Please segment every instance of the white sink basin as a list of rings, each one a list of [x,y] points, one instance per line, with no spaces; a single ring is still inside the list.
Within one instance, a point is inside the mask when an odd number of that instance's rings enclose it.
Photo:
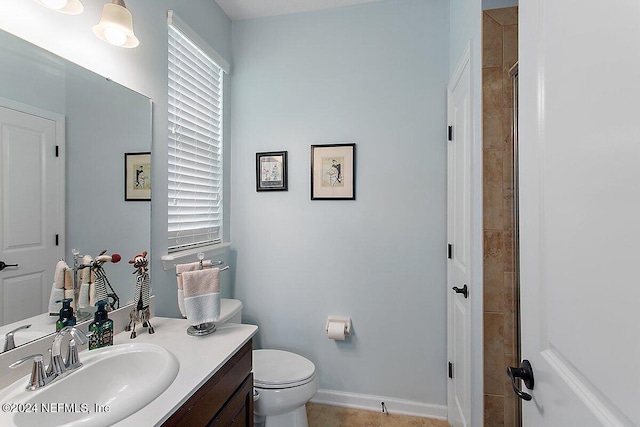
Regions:
[[[109,426],[136,412],[151,402],[166,390],[176,377],[179,368],[178,361],[170,352],[159,346],[142,343],[118,345],[80,353],[82,367],[44,387],[35,391],[25,391],[29,376],[25,377],[0,392],[0,401],[3,405],[3,411],[0,415],[0,425],[5,426],[30,427],[51,426],[89,426],[94,427]]]

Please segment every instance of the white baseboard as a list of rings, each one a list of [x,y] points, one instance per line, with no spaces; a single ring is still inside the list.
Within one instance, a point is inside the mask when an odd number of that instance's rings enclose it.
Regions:
[[[379,396],[351,393],[324,389],[320,389],[311,401],[313,403],[330,405],[369,410],[381,412],[381,402],[384,402],[387,411],[391,414],[399,414],[422,417],[445,420],[447,419],[447,407],[443,405],[426,404],[418,402]]]

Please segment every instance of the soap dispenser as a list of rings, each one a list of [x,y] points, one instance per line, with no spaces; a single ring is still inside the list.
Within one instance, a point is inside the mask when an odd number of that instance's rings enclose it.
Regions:
[[[56,322],[56,332],[67,326],[76,326],[76,319],[74,315],[73,309],[71,306],[72,298],[64,298],[66,299],[56,301],[56,303],[62,302],[62,307],[59,312],[59,318]]]
[[[96,302],[97,310],[94,316],[94,321],[89,326],[89,330],[90,334],[89,339],[89,348],[90,350],[112,345],[113,345],[113,321],[108,318],[108,314],[105,307],[107,303],[106,299]]]

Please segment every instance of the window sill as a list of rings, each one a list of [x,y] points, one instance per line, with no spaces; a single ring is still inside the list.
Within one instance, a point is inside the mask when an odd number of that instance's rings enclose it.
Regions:
[[[196,255],[199,253],[205,253],[207,257],[220,255],[226,252],[231,245],[230,241],[229,242],[211,245],[175,252],[167,255],[163,255],[161,258],[163,264],[163,268],[165,271],[174,269],[176,264],[178,264],[197,261]]]

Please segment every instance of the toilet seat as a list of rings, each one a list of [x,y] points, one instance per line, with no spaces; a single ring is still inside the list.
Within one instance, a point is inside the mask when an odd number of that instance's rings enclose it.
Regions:
[[[255,387],[267,389],[280,389],[296,387],[309,383],[315,376],[315,365],[307,359],[297,354],[281,350],[263,349],[253,351],[253,363],[254,385]]]

